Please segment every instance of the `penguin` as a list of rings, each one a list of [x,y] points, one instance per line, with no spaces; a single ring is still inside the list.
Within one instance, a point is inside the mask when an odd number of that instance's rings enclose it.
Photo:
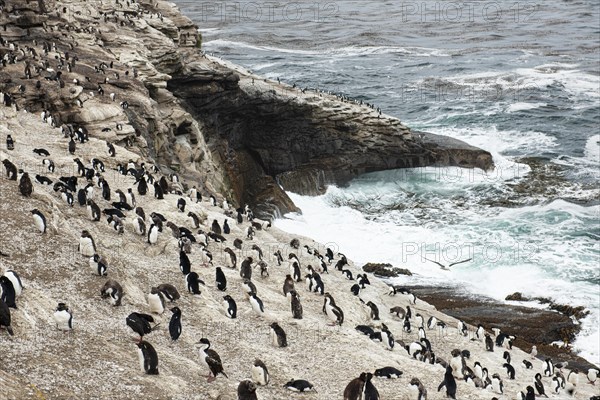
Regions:
[[[591,369],[588,369],[587,376],[588,382],[593,385],[595,385],[595,383],[597,380],[598,376],[600,373],[600,371],[597,370],[593,368],[589,368]]]
[[[287,295],[290,291],[294,290],[294,281],[291,276],[292,275],[287,274],[283,285],[283,292],[284,296],[288,296]]]
[[[273,322],[270,326],[271,330],[271,335],[272,343],[274,347],[286,347],[288,346],[286,333],[285,332],[279,325],[277,322]]]
[[[160,290],[156,287],[152,287],[150,292],[147,297],[149,307],[151,313],[160,314],[164,313],[165,307],[165,300]]]
[[[393,350],[395,343],[393,335],[385,324],[382,324],[381,336],[381,340],[384,345],[385,345],[387,350]]]
[[[242,250],[242,246],[243,242],[241,239],[237,238],[236,238],[233,243],[234,247],[239,250]]]
[[[230,234],[231,230],[228,224],[228,221],[226,220],[224,220],[223,225],[223,234]]]
[[[194,295],[201,295],[201,291],[199,286],[200,284],[204,285],[204,282],[200,279],[198,274],[195,272],[190,272],[190,273],[186,275],[186,281],[189,294],[190,293]]]
[[[374,376],[389,379],[394,379],[399,378],[402,376],[403,372],[393,367],[389,366],[387,367],[380,368],[375,370],[374,375]]]
[[[7,150],[14,150],[14,141],[11,135],[9,134],[6,139],[6,144]]]
[[[52,174],[55,170],[55,164],[52,160],[48,159],[43,159],[42,162],[42,164],[46,166],[48,171]]]
[[[539,395],[542,396],[548,397],[545,393],[545,389],[542,381],[542,377],[540,373],[536,373],[535,377],[534,378],[534,385]]]
[[[112,305],[115,306],[120,306],[122,300],[123,294],[123,290],[121,286],[117,281],[109,279],[103,286],[100,293],[102,298],[109,298]]]
[[[344,400],[363,400],[364,398],[366,375],[363,371],[358,378],[351,380],[345,388],[343,395]]]
[[[406,349],[411,357],[416,359],[419,355],[423,353],[425,349],[424,349],[423,345],[419,342],[412,342],[411,344],[406,347]]]
[[[379,316],[379,312],[378,308],[373,302],[369,301],[365,304],[370,308],[370,315],[371,319],[376,320],[380,320]]]
[[[567,382],[568,382],[574,386],[577,386],[579,383],[579,371],[576,367],[575,369],[571,370],[567,376]]]
[[[134,229],[137,234],[143,236],[147,235],[146,234],[146,226],[143,218],[138,216],[138,217],[133,220]]]
[[[37,209],[32,209],[31,212],[36,228],[43,234],[46,233],[47,226],[46,219],[43,213]]]
[[[13,285],[11,280],[6,276],[0,276],[0,299],[5,302],[8,307],[12,308],[17,309],[16,302],[16,296],[15,289]]]
[[[220,267],[216,267],[216,281],[217,289],[221,291],[225,291],[226,290],[227,282],[225,275]]]
[[[248,380],[242,380],[239,384],[237,390],[237,400],[258,400],[256,393],[256,384]]]
[[[133,207],[137,206],[136,205],[136,200],[133,192],[131,188],[128,188],[126,193],[125,194],[127,204],[128,204]]]
[[[557,373],[557,375],[552,377],[553,384],[554,390],[553,388],[554,393],[559,394],[562,387],[562,381],[559,375]]]
[[[154,195],[156,199],[164,199],[164,196],[163,191],[159,183],[157,182],[155,182],[153,186],[154,186]],[[139,187],[138,185],[138,189],[139,191]]]
[[[354,284],[351,288],[350,290],[353,294],[354,296],[358,296],[360,292],[361,289],[359,284]]]
[[[59,303],[53,315],[54,320],[56,324],[57,329],[65,331],[69,331],[73,329],[73,316],[67,305],[64,303]]]
[[[485,333],[485,343],[486,351],[493,352],[494,350],[494,344],[490,334]]]
[[[514,367],[510,364],[509,363],[505,363],[504,362],[503,367],[506,368],[507,375],[509,379],[514,380],[515,378],[515,371]]]
[[[220,226],[217,220],[215,220],[217,219],[213,220],[211,227],[211,231],[219,235],[223,234]]]
[[[408,313],[405,316],[403,326],[403,331],[409,333],[412,331],[412,330]]]
[[[110,157],[115,157],[116,155],[116,153],[115,148],[113,144],[109,142],[107,142],[107,150]]]
[[[4,164],[6,171],[7,178],[10,180],[17,180],[17,170],[16,166],[7,159],[5,159],[1,162]]]
[[[217,352],[210,348],[211,345],[209,340],[206,338],[201,338],[197,345],[199,346],[200,358],[201,362],[204,366],[209,368],[210,372],[208,376],[208,382],[211,382],[215,380],[218,374],[221,374],[228,378],[223,369],[222,362],[220,357]]]
[[[435,316],[431,316],[428,320],[427,323],[427,328],[430,330],[432,330],[436,328],[438,320],[437,319]]]
[[[77,199],[80,206],[85,206],[87,201],[86,194],[86,192],[84,188],[82,188],[77,191]]]
[[[426,333],[423,327],[422,326],[418,328],[418,335],[419,339],[426,339]]]
[[[495,373],[492,375],[491,382],[492,390],[496,393],[500,394],[504,394],[503,393],[504,386],[499,374]]]
[[[256,294],[257,292],[256,286],[254,285],[250,279],[244,279],[244,283],[243,281],[242,287],[247,299],[252,294]]]
[[[225,313],[228,318],[235,319],[237,316],[237,307],[236,303],[233,298],[229,295],[227,295],[223,297],[223,305]]]
[[[241,278],[246,279],[251,279],[252,275],[252,265],[251,265],[253,261],[252,257],[247,257],[242,263],[240,269],[240,274]]]
[[[262,316],[264,313],[264,305],[262,301],[255,293],[251,293],[249,297],[249,301],[253,310],[257,315]]]
[[[83,230],[80,237],[79,242],[78,250],[80,254],[86,257],[93,257],[96,252],[96,247],[93,238],[87,230]]]
[[[302,319],[303,317],[303,310],[298,293],[293,289],[288,292],[290,299],[291,306],[292,316],[295,319]]]
[[[231,268],[237,268],[237,257],[233,251],[228,247],[226,247],[224,251],[229,255],[229,263],[231,266]]]
[[[24,172],[20,179],[19,184],[19,190],[21,194],[25,197],[29,197],[32,195],[33,191],[33,186],[30,178],[28,173]]]
[[[452,373],[452,367],[448,366],[444,375],[444,379],[438,387],[438,393],[445,385],[446,389],[446,396],[452,399],[456,399],[456,382]]]
[[[181,311],[178,307],[174,307],[169,310],[173,313],[172,314],[169,324],[169,333],[172,340],[175,341],[180,337],[182,331],[181,318]]]
[[[94,254],[89,260],[89,264],[93,274],[95,275],[102,276],[107,276],[108,264],[104,258],[97,254]]]
[[[530,354],[532,359],[535,359],[537,355],[538,351],[537,353],[537,347],[534,345],[533,344]]]
[[[92,221],[96,222],[100,220],[101,215],[101,211],[98,205],[92,200],[87,200],[87,207],[88,215]]]
[[[138,183],[137,190],[139,195],[144,196],[147,194],[148,188],[145,178],[142,175],[136,183]]]
[[[482,325],[480,324],[479,324],[475,333],[477,338],[477,339],[482,340],[484,339],[485,331]]]
[[[350,280],[354,280],[354,278],[351,271],[348,269],[343,269],[342,272],[346,279]]]
[[[543,365],[543,370],[544,376],[550,377],[554,375],[554,365],[551,359],[550,358],[546,358]]]
[[[142,341],[143,337],[147,334],[151,333],[157,325],[153,327],[149,324],[154,322],[154,318],[150,315],[141,313],[133,312],[126,317],[126,323],[133,331],[133,332],[138,334],[140,338],[139,341]]]
[[[370,336],[374,334],[376,332],[370,326],[364,325],[358,325],[354,328],[358,331],[367,336]],[[378,340],[380,341],[380,335]]]
[[[180,212],[185,212],[185,208],[186,204],[185,200],[183,198],[179,198],[177,202],[177,208],[179,211]]]
[[[53,181],[45,176],[43,176],[38,174],[38,175],[35,176],[36,181],[40,183],[41,184],[47,185],[51,185]]]
[[[14,332],[11,325],[11,317],[10,310],[6,303],[2,300],[0,298],[0,327],[4,327],[7,331],[10,336],[14,336]]]
[[[296,282],[300,282],[301,280],[301,273],[299,265],[299,263],[294,261],[290,267],[290,274]]]
[[[164,298],[170,302],[173,302],[179,299],[180,299],[180,295],[176,287],[170,284],[166,283],[157,286],[158,291],[160,291]]]
[[[76,145],[74,139],[73,141],[73,137],[72,136],[68,144],[68,150],[71,155],[74,155],[76,150]]]
[[[265,364],[259,359],[255,359],[255,360],[251,369],[252,378],[253,382],[259,385],[264,386],[268,385],[270,378],[268,370]]]
[[[361,287],[361,289],[365,289],[365,285],[370,285],[370,282],[366,274],[358,274],[356,277],[358,283]]]
[[[291,391],[300,392],[304,392],[315,391],[314,386],[309,382],[305,380],[296,380],[292,379],[285,384],[284,387],[285,388]]]
[[[189,211],[191,212],[188,212],[187,216],[192,218],[194,226],[195,229],[199,228],[200,224],[200,219],[196,213]]]
[[[467,332],[468,330],[466,325],[462,320],[458,320],[457,327],[459,334],[464,335],[462,336],[467,336]]]
[[[255,244],[254,243],[251,247],[251,249],[256,251],[258,256],[258,259],[261,260],[263,259],[263,253],[261,249]]]
[[[150,228],[148,231],[148,237],[147,242],[152,245],[152,244],[156,244],[156,243],[158,239],[158,234],[160,231],[160,227],[154,224],[151,224]]]
[[[50,155],[50,154],[46,149],[42,148],[37,148],[33,149],[33,152],[40,156],[46,156],[46,157]]]
[[[506,350],[503,354],[503,358],[507,361],[505,362],[509,364],[511,363],[511,357],[509,352],[507,351]]]
[[[410,382],[411,390],[416,393],[416,395],[413,399],[420,400],[426,400],[427,398],[427,391],[423,385],[418,378],[412,378]]]
[[[531,362],[527,360],[523,360],[522,363],[523,363],[525,368],[528,369],[533,369],[533,366]]]
[[[156,351],[153,346],[149,343],[143,340],[135,344],[138,346],[138,354],[141,370],[145,373],[149,375],[158,375],[158,356]]]
[[[276,250],[278,251],[274,252],[274,257],[275,255],[278,265],[280,267],[284,260],[280,250]]]
[[[364,400],[380,400],[380,396],[379,393],[376,388],[372,382],[372,380],[373,374],[369,372],[367,374],[366,372],[364,391]]]
[[[191,263],[185,251],[181,250],[180,249],[179,258],[179,265],[180,269],[183,274],[184,275],[188,275],[191,271]]]
[[[7,270],[4,274],[4,276],[8,278],[12,284],[15,293],[15,297],[19,297],[21,294],[24,288],[21,280],[20,277],[15,271],[11,270]]]
[[[342,325],[344,320],[344,316],[343,312],[335,303],[334,299],[329,293],[325,293],[324,297],[325,295],[323,310],[332,322],[332,325]]]

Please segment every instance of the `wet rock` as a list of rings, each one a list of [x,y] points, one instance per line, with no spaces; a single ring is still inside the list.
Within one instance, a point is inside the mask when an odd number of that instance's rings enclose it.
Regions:
[[[362,268],[364,272],[372,273],[378,276],[385,277],[396,277],[400,275],[412,276],[412,273],[408,269],[404,269],[395,267],[388,263],[366,263]]]

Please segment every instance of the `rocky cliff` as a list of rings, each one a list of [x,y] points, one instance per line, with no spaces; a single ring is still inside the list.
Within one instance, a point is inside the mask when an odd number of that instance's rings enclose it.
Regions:
[[[493,168],[491,154],[458,141],[431,134],[413,132],[398,120],[378,113],[371,108],[314,90],[303,90],[263,79],[227,62],[202,54],[197,27],[172,4],[164,1],[151,2],[15,1],[6,2],[1,15],[3,68],[0,74],[0,89],[17,107],[37,113],[47,109],[56,125],[73,124],[86,128],[91,136],[131,146],[144,155],[153,158],[165,172],[176,171],[208,193],[221,193],[236,204],[251,203],[259,214],[272,216],[295,210],[295,206],[281,189],[312,195],[322,193],[328,184],[342,184],[362,173],[378,170],[435,165],[454,165],[487,169]]]

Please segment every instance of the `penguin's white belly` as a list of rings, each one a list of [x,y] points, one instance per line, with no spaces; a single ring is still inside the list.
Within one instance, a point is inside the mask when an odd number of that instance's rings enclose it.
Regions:
[[[42,219],[39,215],[35,215],[34,213],[33,219],[34,217],[34,222],[37,229],[42,233],[44,232],[45,226],[45,225]]]
[[[327,315],[332,321],[337,322],[337,316],[334,312],[332,307],[329,305],[327,305],[326,308],[326,313]]]
[[[253,366],[251,371],[252,375],[252,380],[256,383],[263,386],[267,384],[269,382],[266,382],[265,375],[263,369],[257,366]]]
[[[141,371],[142,372],[146,372],[145,369],[144,365],[145,365],[143,352],[142,349],[138,348],[138,355],[139,363]]]
[[[158,230],[156,229],[152,229],[150,233],[149,240],[151,244],[153,244],[157,242],[158,232]]]
[[[69,320],[71,319],[71,315],[66,311],[56,311],[54,314],[54,319],[57,325],[58,329],[65,330],[70,330],[71,328],[69,325]]]
[[[80,241],[80,252],[83,256],[92,257],[94,254],[94,247],[92,242],[91,239],[87,238],[81,238]]]
[[[152,313],[162,314],[164,312],[164,308],[160,298],[159,295],[153,294],[149,294],[148,297],[148,302],[150,309]]]

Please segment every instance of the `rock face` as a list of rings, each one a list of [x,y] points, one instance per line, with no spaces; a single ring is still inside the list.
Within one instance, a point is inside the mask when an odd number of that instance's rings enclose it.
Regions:
[[[493,167],[491,154],[459,141],[432,134],[412,132],[397,119],[378,114],[375,110],[319,92],[307,91],[263,79],[224,61],[203,55],[198,49],[200,41],[196,26],[172,4],[163,1],[122,4],[117,10],[109,3],[70,2],[66,7],[60,2],[11,1],[1,13],[2,37],[11,42],[11,47],[2,47],[2,54],[7,61],[0,77],[0,89],[16,107],[37,113],[47,109],[57,126],[68,124],[85,127],[92,136],[116,143],[129,143],[145,156],[153,158],[165,173],[175,171],[208,194],[218,192],[238,206],[249,203],[260,217],[271,217],[298,210],[283,190],[309,195],[322,194],[329,184],[342,185],[360,174],[379,170],[437,165],[489,169]]]
[[[173,76],[167,86],[187,107],[190,113],[204,122],[204,131],[209,143],[222,146],[224,152],[247,152],[256,165],[256,172],[262,171],[263,175],[273,178],[286,190],[306,195],[322,194],[329,184],[342,185],[358,175],[379,170],[428,166],[433,165],[475,167],[487,170],[493,167],[491,154],[451,138],[420,132],[414,133],[397,119],[380,115],[369,107],[338,100],[333,96],[286,86],[247,75],[240,71],[223,70],[220,74],[192,65],[189,71],[183,72],[183,76]],[[234,179],[242,172],[233,168]],[[265,179],[262,184],[268,184],[269,179]]]

